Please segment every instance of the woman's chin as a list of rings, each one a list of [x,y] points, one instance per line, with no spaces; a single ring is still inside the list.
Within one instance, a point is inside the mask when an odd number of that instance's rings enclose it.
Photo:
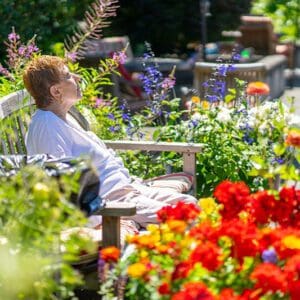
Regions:
[[[82,99],[82,95],[81,91],[78,91],[77,94],[77,101]]]

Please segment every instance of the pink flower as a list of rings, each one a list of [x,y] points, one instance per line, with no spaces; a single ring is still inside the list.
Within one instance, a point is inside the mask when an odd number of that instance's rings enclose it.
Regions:
[[[162,88],[167,90],[173,88],[175,85],[175,79],[173,78],[168,77],[164,79],[161,86],[162,86]]]
[[[67,53],[67,58],[73,62],[75,62],[77,59],[77,53],[75,52],[71,52]]]
[[[121,52],[114,52],[113,55],[113,60],[114,60],[119,64],[124,64],[127,58],[127,56],[125,52],[123,51],[119,51]]]
[[[11,32],[8,36],[8,40],[12,42],[14,42],[20,39],[20,36],[13,31],[14,32]]]

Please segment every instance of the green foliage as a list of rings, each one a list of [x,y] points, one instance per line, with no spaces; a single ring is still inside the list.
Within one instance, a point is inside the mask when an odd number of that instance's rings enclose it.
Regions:
[[[47,53],[49,53],[52,44],[58,41],[63,41],[66,36],[72,34],[74,28],[82,18],[84,12],[92,1],[93,0],[83,0],[79,1],[67,0],[53,0],[49,1],[45,0],[2,0],[0,3],[1,20],[0,29],[0,39],[1,41],[5,40],[10,32],[12,27],[15,27],[16,31],[26,39],[29,39],[36,34],[37,36],[37,45]],[[2,57],[5,51],[3,45],[0,45],[0,53]]]
[[[79,252],[95,250],[94,246],[88,240],[75,236],[66,241],[60,239],[62,231],[72,227],[82,226],[86,221],[82,213],[69,201],[70,193],[76,189],[76,177],[62,177],[59,181],[46,175],[44,171],[36,167],[26,167],[11,178],[0,177],[0,221],[1,225],[0,234],[0,275],[0,281],[1,285],[0,298],[9,300],[22,299],[63,299],[72,296],[73,287],[81,283],[81,279],[75,270],[71,268],[70,261],[77,261]],[[11,288],[13,282],[14,288]]]
[[[254,0],[252,8],[252,13],[268,15],[272,20],[274,24],[276,32],[281,33],[281,40],[290,40],[294,41],[300,39],[300,2],[297,0],[280,0],[276,1],[268,0]]]

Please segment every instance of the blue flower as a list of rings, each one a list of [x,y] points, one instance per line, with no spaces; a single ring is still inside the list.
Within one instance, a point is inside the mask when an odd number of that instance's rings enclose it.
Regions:
[[[108,113],[107,116],[109,119],[114,120],[115,118],[114,114],[112,113]]]
[[[131,119],[132,118],[128,115],[130,114],[124,113],[122,115],[122,119],[125,121],[130,121]]]
[[[276,252],[274,249],[267,249],[262,252],[262,257],[261,255],[263,262],[267,263],[271,263],[276,264],[278,260]]]
[[[218,95],[206,95],[207,100],[210,102],[217,102],[219,100],[217,96]]]
[[[108,129],[112,132],[116,132],[120,130],[120,126],[118,125],[114,126],[110,126]]]
[[[232,60],[237,62],[241,60],[241,55],[238,53],[234,53],[232,56]]]
[[[222,64],[218,66],[216,70],[217,74],[218,75],[224,77],[227,75],[228,67],[228,65],[224,64]]]

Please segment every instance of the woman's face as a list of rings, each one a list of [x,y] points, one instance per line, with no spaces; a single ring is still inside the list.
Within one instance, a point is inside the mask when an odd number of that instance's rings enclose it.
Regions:
[[[64,66],[60,76],[60,81],[57,87],[59,90],[61,94],[61,99],[64,104],[68,104],[73,105],[79,98],[80,100],[82,96],[79,84],[80,80],[80,76],[70,72],[67,66]]]

